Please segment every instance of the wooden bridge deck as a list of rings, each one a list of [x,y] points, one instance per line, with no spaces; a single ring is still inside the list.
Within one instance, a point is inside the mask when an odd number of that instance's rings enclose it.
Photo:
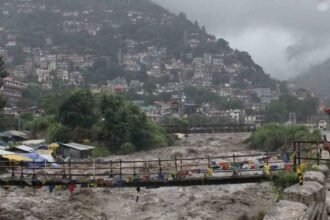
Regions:
[[[165,125],[163,126],[168,133],[183,133],[187,134],[192,133],[229,133],[248,132],[252,132],[256,131],[256,125],[254,124],[226,124],[222,125],[186,125],[188,126],[181,125],[183,126],[175,125]]]
[[[76,161],[60,162],[56,164],[50,163],[46,164],[33,162],[16,164],[13,162],[0,162],[0,185],[36,186],[41,185],[65,185],[70,183],[79,184],[95,184],[99,187],[133,187],[137,186],[146,187],[177,186],[209,185],[220,184],[228,184],[257,182],[269,180],[270,177],[263,174],[263,163],[257,164],[250,163],[255,157],[265,161],[270,155],[274,155],[277,153],[257,153],[259,154],[221,156],[213,157],[179,158],[169,159],[125,161],[121,160],[111,161]],[[272,163],[274,166],[272,170],[275,175],[278,170],[283,170],[284,163],[276,161]]]

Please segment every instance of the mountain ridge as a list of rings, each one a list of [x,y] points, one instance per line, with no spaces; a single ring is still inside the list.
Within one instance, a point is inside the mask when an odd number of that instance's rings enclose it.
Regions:
[[[265,74],[262,68],[254,62],[248,53],[232,49],[227,41],[215,38],[196,22],[189,21],[183,13],[176,15],[148,0],[134,1],[105,0],[93,1],[89,0],[77,1],[73,0],[69,1],[62,0],[54,2],[50,0],[28,0],[23,3],[16,1],[3,1],[4,13],[0,14],[0,18],[3,22],[2,38],[7,40],[0,41],[0,48],[6,51],[11,62],[8,62],[10,67],[16,67],[22,65],[27,66],[27,60],[35,59],[33,52],[49,55],[58,55],[62,49],[67,54],[74,53],[98,57],[92,60],[93,65],[87,68],[75,68],[75,63],[71,69],[81,69],[82,76],[89,83],[102,83],[106,80],[112,79],[118,76],[126,76],[130,82],[133,78],[125,66],[119,61],[126,55],[134,55],[149,52],[148,47],[166,48],[166,55],[161,58],[160,67],[163,71],[163,67],[171,59],[184,60],[192,64],[195,57],[206,60],[205,55],[209,54],[218,56],[221,63],[215,73],[223,73],[234,72],[241,77],[233,77],[243,85],[246,80],[258,87],[274,87],[275,81]],[[38,64],[33,61],[33,70],[24,72],[30,76],[35,76],[38,68],[43,65],[47,68],[41,67],[46,70],[51,62]],[[95,67],[94,63],[104,56],[106,62],[106,68]],[[144,65],[139,57],[137,68],[132,72],[144,71]],[[15,39],[15,46],[7,46],[11,43],[9,39],[12,34]],[[27,82],[36,77],[27,77]],[[146,71],[151,71],[149,66]],[[65,69],[70,72],[70,68]]]

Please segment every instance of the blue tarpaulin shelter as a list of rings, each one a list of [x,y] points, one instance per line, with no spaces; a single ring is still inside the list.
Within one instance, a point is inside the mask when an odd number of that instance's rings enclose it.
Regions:
[[[37,150],[48,150],[48,148],[49,150],[48,145],[38,145],[38,146],[34,148]]]
[[[33,168],[33,167],[37,168],[46,166],[45,165],[45,161],[47,164],[47,160],[39,155],[40,154],[34,153],[22,153],[24,154],[19,154],[23,156],[24,156],[33,160],[33,162],[25,162],[24,164],[28,166],[29,168]]]
[[[45,158],[41,156],[37,153],[25,153],[20,155],[24,156],[33,160],[33,162],[25,162],[24,164],[28,166],[30,168],[35,168],[46,167],[44,166],[48,163],[46,162],[51,162],[53,161],[48,161],[47,158]],[[58,164],[56,164],[52,163],[51,166],[56,167],[58,167]]]

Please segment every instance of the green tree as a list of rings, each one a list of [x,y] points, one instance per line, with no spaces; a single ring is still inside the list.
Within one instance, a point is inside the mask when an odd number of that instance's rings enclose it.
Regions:
[[[296,113],[296,118],[298,122],[305,122],[307,119],[309,117],[316,114],[318,109],[319,101],[318,99],[307,95],[304,99],[299,99],[295,96],[284,94],[277,100],[272,102],[266,107],[265,114],[265,122],[287,122],[288,118],[290,112]]]
[[[62,124],[69,127],[73,129],[80,127],[81,128],[91,128],[95,121],[94,105],[95,105],[93,97],[90,91],[81,89],[80,89],[73,92],[62,104],[59,109],[59,119]]]
[[[293,141],[299,139],[299,140],[314,141],[321,141],[321,131],[317,130],[311,132],[307,127],[301,126],[288,126],[277,124],[270,123],[272,124],[267,124],[260,128],[254,133],[250,136],[247,142],[251,148],[257,149],[265,151],[275,151],[280,149],[285,150],[289,150]]]
[[[51,124],[48,128],[47,142],[69,142],[72,138],[71,133],[71,129],[60,124],[60,123],[54,122],[56,123]]]
[[[45,96],[45,92],[41,90],[43,89],[42,88],[40,84],[33,82],[31,83],[29,83],[27,87],[23,90],[22,95],[23,99],[20,101],[19,106],[23,107],[27,107],[34,106],[38,105],[41,100],[42,97]]]
[[[150,94],[154,92],[157,88],[156,84],[152,81],[148,81],[146,82],[145,82],[143,86],[144,90]]]
[[[264,115],[265,115],[265,119],[263,119],[267,122],[286,122],[288,119],[288,111],[284,103],[280,101],[273,101],[266,107]]]
[[[146,115],[140,111],[140,109],[135,105],[126,101],[121,96],[108,95],[104,94],[101,98],[100,105],[100,112],[102,119],[100,136],[103,141],[105,141],[111,152],[121,152],[121,146],[123,146],[127,143],[129,143],[136,147],[137,150],[146,149],[153,147],[162,146],[166,144],[166,139],[165,132],[153,123],[147,119]]]

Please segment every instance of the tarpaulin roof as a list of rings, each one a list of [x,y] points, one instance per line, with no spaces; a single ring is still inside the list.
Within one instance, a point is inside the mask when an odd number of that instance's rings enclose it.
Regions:
[[[22,153],[24,154],[19,154],[23,156],[31,159],[31,161],[38,162],[36,163],[41,162],[47,161],[46,159],[42,157],[38,154],[36,153]]]
[[[48,145],[48,149],[55,151],[59,146],[59,144],[55,143],[51,143],[53,144]]]
[[[30,153],[34,152],[34,149],[30,147],[23,145],[18,146],[12,147],[26,152],[30,152]]]
[[[23,141],[22,144],[29,146],[34,146],[38,145],[43,144],[45,143],[45,139],[42,139],[38,140],[31,140]]]
[[[47,150],[50,148],[46,145],[39,145],[34,148],[37,150]]]
[[[55,162],[55,161],[52,155],[50,154],[52,154],[52,150],[38,150],[37,152],[38,154],[49,162],[51,163]]]
[[[18,162],[25,161],[31,161],[33,160],[29,158],[21,155],[15,154],[7,154],[0,156],[2,157],[9,160]]]
[[[18,137],[22,138],[27,139],[28,135],[26,133],[18,131],[12,130],[7,130],[9,131],[0,132],[0,137],[9,137],[7,138],[14,137]]]
[[[45,154],[31,153],[27,153],[23,154],[19,154],[31,159],[34,163],[29,162],[28,164],[27,162],[28,167],[41,167],[46,166],[46,162],[52,163],[51,164],[51,166],[54,167],[59,167],[59,165],[55,163],[53,162],[55,162],[54,158],[50,155]]]
[[[75,149],[81,151],[90,150],[94,149],[94,147],[86,145],[79,144],[75,143],[68,143],[66,144],[61,144],[61,145]]]
[[[0,150],[0,156],[5,155],[12,154],[16,154],[16,153],[4,150]]]

